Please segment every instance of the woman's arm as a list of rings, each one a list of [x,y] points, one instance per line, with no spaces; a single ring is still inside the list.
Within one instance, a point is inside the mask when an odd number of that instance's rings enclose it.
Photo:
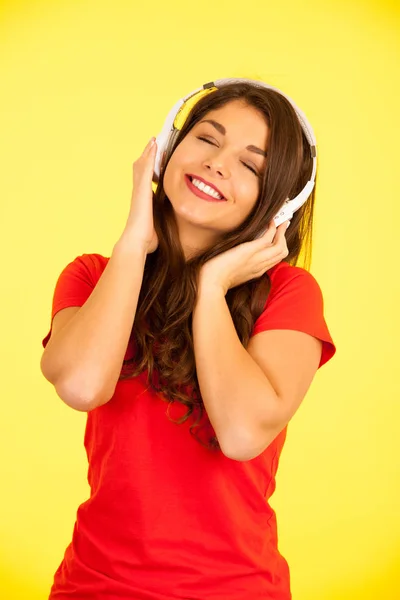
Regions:
[[[107,402],[113,395],[123,362],[132,328],[141,286],[147,251],[138,249],[134,239],[129,245],[128,240],[120,240],[116,245],[105,269],[88,299],[59,331],[53,333],[42,355],[41,368],[45,377],[53,383],[60,398],[68,405],[76,410],[87,411]]]
[[[153,194],[151,185],[156,153],[155,138],[151,138],[141,156],[133,163],[133,187],[129,215],[123,233],[115,245],[108,263],[90,296],[84,304],[48,342],[41,359],[41,369],[46,378],[52,381],[60,398],[71,407],[83,411],[90,410],[107,402],[113,396],[120,373],[132,329],[142,282],[147,253],[153,252],[157,247],[158,241],[153,222]]]
[[[247,351],[242,345],[237,335],[225,297],[225,290],[219,286],[200,279],[197,303],[193,315],[193,332],[196,367],[203,402],[224,454],[230,458],[241,461],[249,460],[260,454],[273,440],[285,426],[298,408],[318,368],[321,355],[321,341],[303,332],[283,330],[265,331],[252,338]]]
[[[218,438],[222,451],[228,456],[237,460],[259,443],[260,435],[267,419],[273,427],[280,423],[280,405],[274,389],[266,377],[239,340],[222,289],[215,286],[205,284],[199,286],[198,298],[193,317],[193,334],[196,369],[203,401],[209,418]]]

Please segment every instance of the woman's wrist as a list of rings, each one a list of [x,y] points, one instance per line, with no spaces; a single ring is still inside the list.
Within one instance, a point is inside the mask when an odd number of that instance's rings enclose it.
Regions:
[[[114,246],[113,252],[125,254],[129,254],[133,256],[137,256],[142,257],[145,262],[147,254],[146,246],[144,243],[139,241],[137,235],[132,231],[124,231],[124,232]]]

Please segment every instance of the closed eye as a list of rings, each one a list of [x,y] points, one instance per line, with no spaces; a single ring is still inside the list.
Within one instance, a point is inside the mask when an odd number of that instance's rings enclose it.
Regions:
[[[256,170],[254,168],[242,161],[240,161],[244,166],[252,172],[258,177],[260,177],[260,176]],[[199,136],[198,135],[197,139],[201,140],[211,145],[218,146],[206,138]]]

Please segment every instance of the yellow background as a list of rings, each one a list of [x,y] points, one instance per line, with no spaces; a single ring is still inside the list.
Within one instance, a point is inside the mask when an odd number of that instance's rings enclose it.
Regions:
[[[277,512],[280,549],[291,566],[293,600],[391,600],[400,597],[399,433],[399,318],[399,201],[399,10],[394,2],[370,1],[202,1],[138,2],[12,1],[0,2],[1,159],[1,371],[2,375],[0,537],[1,598],[46,599],[54,573],[71,538],[76,509],[88,494],[83,438],[85,415],[66,407],[40,372],[41,340],[48,331],[53,290],[60,271],[79,254],[95,252],[109,255],[128,215],[131,187],[131,166],[151,136],[157,134],[170,107],[187,92],[212,79],[231,76],[256,77],[282,89],[303,109],[315,129],[319,150],[319,175],[312,270],[324,293],[326,319],[338,348],[336,357],[318,373],[304,403],[290,425],[272,503]]]

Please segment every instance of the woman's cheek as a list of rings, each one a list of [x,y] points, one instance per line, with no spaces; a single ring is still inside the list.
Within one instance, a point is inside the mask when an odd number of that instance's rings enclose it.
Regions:
[[[259,195],[258,185],[250,184],[240,186],[235,193],[235,198],[237,198],[237,201],[246,212],[248,215],[256,203]]]

